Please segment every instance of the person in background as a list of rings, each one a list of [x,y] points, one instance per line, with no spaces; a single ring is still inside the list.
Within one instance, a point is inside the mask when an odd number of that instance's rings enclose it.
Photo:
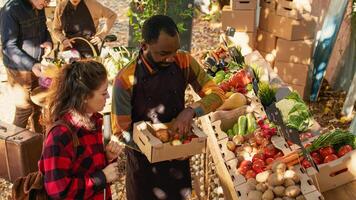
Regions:
[[[53,25],[53,35],[55,39],[59,41],[62,45],[63,49],[67,49],[74,48],[79,51],[82,57],[92,57],[93,53],[89,45],[85,42],[81,40],[76,40],[71,42],[70,39],[74,37],[82,37],[86,39],[95,46],[96,51],[98,52],[98,45],[108,33],[111,29],[117,17],[117,15],[111,10],[95,0],[62,0],[56,8],[55,11]],[[105,19],[105,23],[99,31],[99,19]]]
[[[47,6],[48,0],[11,0],[6,2],[2,9],[0,27],[3,58],[3,62],[6,68],[8,80],[16,107],[15,118],[13,124],[22,128],[26,128],[29,119],[31,119],[31,127],[33,131],[42,132],[42,127],[39,122],[41,112],[41,108],[33,103],[30,98],[31,91],[38,86],[38,77],[42,77],[41,69],[42,65],[40,63],[43,57],[49,54],[52,48],[52,41],[46,25],[46,17],[43,9]]]
[[[140,52],[137,58],[119,72],[114,81],[112,109],[113,133],[120,137],[123,131],[132,132],[133,123],[140,121],[150,121],[154,123],[166,123],[175,119],[172,129],[182,135],[189,132],[194,117],[199,117],[217,109],[223,103],[224,92],[210,79],[208,75],[193,57],[187,52],[179,51],[180,45],[179,33],[176,24],[170,17],[163,15],[155,15],[145,21],[142,28],[142,35],[143,39]],[[191,193],[191,180],[189,158],[155,163],[151,164],[141,152],[126,147],[125,151],[127,156],[126,169],[126,192],[128,200],[165,199],[173,200],[178,199],[188,199]],[[189,83],[202,99],[189,105],[185,106],[185,91]]]
[[[102,125],[103,117],[99,112],[105,107],[106,99],[110,97],[107,90],[108,86],[107,72],[103,65],[94,61],[80,61],[64,66],[62,69],[59,77],[55,79],[50,88],[51,92],[48,98],[49,112],[47,118],[48,124],[52,126],[47,135],[44,145],[44,150],[41,158],[39,162],[39,169],[43,173],[45,189],[51,199],[103,199],[106,195],[106,199],[111,199],[110,184],[119,178],[118,164],[115,161],[118,156],[120,149],[118,143],[111,141],[104,147],[103,142]],[[52,125],[59,121],[64,122],[57,125]]]

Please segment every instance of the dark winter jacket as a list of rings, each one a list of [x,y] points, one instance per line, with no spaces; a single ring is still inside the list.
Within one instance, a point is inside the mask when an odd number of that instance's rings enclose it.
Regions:
[[[47,41],[52,42],[51,38],[46,25],[46,18],[44,10],[38,10],[33,8],[29,0],[11,0],[6,3],[2,9],[0,32],[2,45],[3,59],[4,65],[9,68],[13,69],[30,71],[35,63],[40,61],[45,50],[39,47],[43,43]]]

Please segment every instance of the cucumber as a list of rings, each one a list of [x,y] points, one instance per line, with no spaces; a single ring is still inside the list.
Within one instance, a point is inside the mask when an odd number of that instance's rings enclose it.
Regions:
[[[227,135],[230,137],[232,137],[236,134],[234,134],[232,129],[228,129],[230,130],[227,130]]]
[[[239,131],[237,130],[239,130],[238,127],[238,123],[236,122],[233,126],[232,128],[233,130],[234,135],[237,135]]]
[[[238,122],[238,134],[241,135],[245,135],[246,133],[247,120],[246,116],[243,115],[239,117]]]
[[[249,113],[246,115],[247,119],[247,132],[248,134],[253,133],[256,129],[256,122],[254,116],[250,113]]]

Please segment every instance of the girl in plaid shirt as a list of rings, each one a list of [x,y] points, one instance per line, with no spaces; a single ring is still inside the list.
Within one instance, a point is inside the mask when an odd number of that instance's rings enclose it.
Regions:
[[[43,154],[39,164],[39,169],[44,175],[44,183],[47,193],[51,199],[103,199],[106,195],[107,199],[111,199],[110,187],[110,183],[118,179],[118,173],[117,162],[113,162],[118,155],[120,150],[118,144],[111,141],[104,149],[102,130],[102,115],[97,112],[103,110],[106,100],[109,96],[107,89],[108,86],[107,73],[103,65],[94,61],[81,61],[64,66],[58,78],[52,84],[52,92],[49,99],[49,112],[48,121],[53,124],[55,121],[60,120],[69,126],[57,125],[50,130],[45,141]],[[77,137],[73,138],[74,133]]]

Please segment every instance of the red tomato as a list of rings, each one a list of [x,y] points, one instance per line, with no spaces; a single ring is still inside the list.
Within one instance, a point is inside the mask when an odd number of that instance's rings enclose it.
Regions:
[[[339,158],[334,154],[330,154],[326,156],[324,160],[324,163],[327,163],[337,159]]]
[[[240,166],[237,170],[241,175],[245,175],[248,170],[249,170],[251,169],[247,166]]]
[[[249,167],[247,168],[250,169],[252,165],[252,162],[247,160],[243,160],[240,165],[240,167],[245,166]]]
[[[265,168],[265,164],[263,160],[257,159],[253,162],[252,169],[257,173],[263,172]]]
[[[254,162],[258,159],[262,160],[263,162],[265,159],[265,158],[264,154],[260,153],[258,153],[254,155],[252,159],[252,162]]]
[[[270,145],[264,148],[264,153],[266,158],[273,158],[278,152],[278,150],[272,145]]]
[[[183,144],[187,144],[191,142],[189,139],[187,139],[182,142]]]
[[[255,178],[256,176],[256,172],[252,170],[248,170],[245,175],[246,180],[247,179],[251,178]]]
[[[230,82],[223,82],[219,84],[220,89],[221,89],[225,92],[231,91],[229,90],[231,89],[229,83]]]
[[[311,155],[312,158],[316,164],[322,164],[323,162],[323,160],[319,153],[315,151],[316,152],[312,152]]]
[[[266,161],[267,166],[268,165],[272,163],[274,160],[274,158],[267,158]]]
[[[181,137],[178,133],[175,133],[173,136],[173,140],[180,140],[180,136]]]
[[[306,169],[310,167],[311,167],[311,165],[309,161],[305,159],[303,159],[302,164],[302,166]]]
[[[339,149],[339,150],[337,154],[340,158],[341,157],[348,153],[348,152],[352,151],[352,147],[349,145],[345,145],[343,146]]]
[[[325,159],[325,157],[331,154],[335,154],[335,150],[331,147],[330,146],[322,148],[319,150],[320,155]]]

